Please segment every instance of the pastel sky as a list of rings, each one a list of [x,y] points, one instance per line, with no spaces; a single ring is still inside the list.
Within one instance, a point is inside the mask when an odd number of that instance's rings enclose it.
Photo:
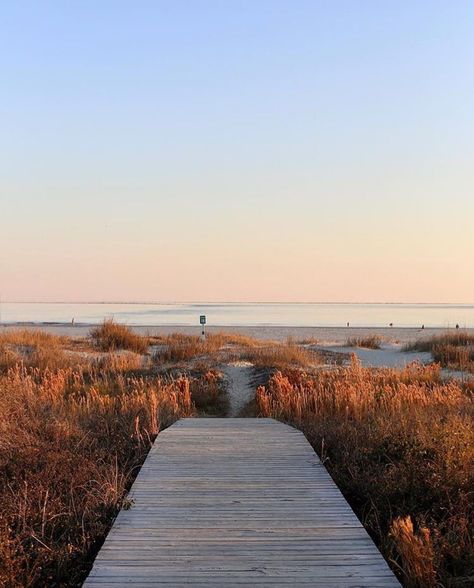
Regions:
[[[333,301],[474,302],[474,2],[468,1],[293,0],[39,1],[2,2],[0,10],[0,291],[3,300],[80,301]]]

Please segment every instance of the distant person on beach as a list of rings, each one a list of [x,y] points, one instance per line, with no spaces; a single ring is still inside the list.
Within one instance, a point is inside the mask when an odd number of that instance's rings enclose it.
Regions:
[[[423,330],[425,327],[424,323],[423,325],[422,323],[421,329]]]
[[[348,323],[347,321],[347,327],[351,326],[350,325],[349,321]]]
[[[459,329],[460,328],[459,324],[456,324],[456,327],[454,328]]]
[[[72,321],[71,323],[73,327],[75,324],[75,319],[73,316]]]

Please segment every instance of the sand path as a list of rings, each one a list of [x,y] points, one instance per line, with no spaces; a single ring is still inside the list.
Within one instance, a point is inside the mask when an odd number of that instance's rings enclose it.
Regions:
[[[239,415],[241,411],[253,398],[255,394],[255,389],[252,383],[252,372],[253,364],[245,361],[238,361],[224,365],[221,369],[227,381],[227,391],[229,399],[229,417],[235,417]]]

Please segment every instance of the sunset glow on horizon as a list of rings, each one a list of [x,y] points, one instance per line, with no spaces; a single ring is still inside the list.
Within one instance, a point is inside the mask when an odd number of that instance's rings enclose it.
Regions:
[[[469,2],[298,2],[268,1],[256,2],[102,2],[98,4],[12,3],[1,8],[0,63],[4,81],[0,99],[0,169],[1,173],[0,294],[2,301],[128,301],[441,302],[474,303],[474,112],[472,101],[474,86],[474,5]]]

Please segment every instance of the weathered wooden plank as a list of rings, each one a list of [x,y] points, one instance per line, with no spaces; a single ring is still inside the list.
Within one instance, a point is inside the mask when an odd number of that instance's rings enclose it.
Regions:
[[[291,586],[298,585],[354,588],[358,587],[387,588],[400,585],[301,432],[270,419],[183,419],[159,435],[131,490],[132,507],[120,513],[99,554],[85,586],[101,588],[168,586]]]

